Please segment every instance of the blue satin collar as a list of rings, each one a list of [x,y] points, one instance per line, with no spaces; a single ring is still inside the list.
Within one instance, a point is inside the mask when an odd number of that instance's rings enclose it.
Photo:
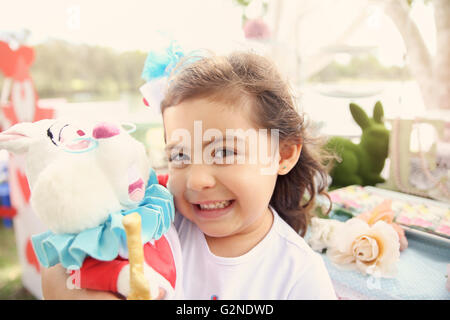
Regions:
[[[167,232],[174,218],[174,211],[173,197],[167,189],[159,184],[154,170],[151,170],[150,177],[145,194],[144,198],[136,209],[111,213],[105,223],[99,226],[85,230],[77,234],[55,234],[50,231],[36,235],[32,237],[32,242],[37,258],[42,265],[47,268],[60,263],[67,269],[75,270],[81,267],[86,256],[90,256],[95,259],[105,261],[109,261],[115,259],[120,252],[122,254],[127,252],[126,236],[122,221],[123,216],[137,211],[141,215],[142,231],[142,241],[145,243],[153,239],[157,240]]]

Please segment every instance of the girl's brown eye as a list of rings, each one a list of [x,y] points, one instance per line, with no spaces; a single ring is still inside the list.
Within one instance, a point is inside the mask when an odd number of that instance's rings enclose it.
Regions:
[[[189,161],[189,159],[190,159],[188,155],[184,154],[181,152],[175,154],[170,156],[169,161],[170,162],[174,161],[177,162],[185,161]]]
[[[215,151],[215,155],[219,154],[220,155],[223,157],[232,156],[236,154],[237,153],[233,150],[224,148],[225,149],[219,149],[216,153]]]
[[[224,148],[222,149],[218,149],[214,151],[214,157],[219,157],[221,158],[229,156],[234,156],[236,154],[234,150]]]

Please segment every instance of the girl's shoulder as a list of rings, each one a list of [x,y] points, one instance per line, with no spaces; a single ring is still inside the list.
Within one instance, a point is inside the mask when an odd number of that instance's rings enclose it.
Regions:
[[[318,253],[313,250],[306,242],[304,238],[291,227],[288,223],[283,220],[273,208],[271,208],[274,215],[274,227],[273,225],[274,238],[278,246],[283,247],[277,249],[282,250],[286,253],[290,254],[304,262],[306,257],[310,261],[316,261],[318,257],[320,257]]]
[[[274,212],[274,231],[276,235],[275,239],[277,239],[276,249],[277,253],[274,258],[287,269],[292,270],[293,277],[290,283],[293,284],[289,295],[289,299],[335,299],[334,289],[324,262],[320,254],[316,252],[306,243],[305,239],[301,236],[293,229],[280,217]]]

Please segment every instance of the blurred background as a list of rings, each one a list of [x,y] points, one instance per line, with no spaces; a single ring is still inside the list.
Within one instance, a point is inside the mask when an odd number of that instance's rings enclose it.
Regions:
[[[141,75],[147,52],[173,38],[187,50],[205,48],[218,53],[250,49],[272,58],[291,85],[301,112],[305,112],[319,133],[356,139],[362,134],[348,110],[349,101],[357,103],[370,115],[375,101],[382,101],[386,119],[406,119],[423,116],[449,119],[450,102],[450,5],[448,0],[238,0],[145,1],[133,0],[122,1],[42,0],[36,1],[14,0],[0,0],[0,41],[7,45],[5,54],[0,52],[0,78],[2,113],[0,119],[3,130],[18,121],[33,121],[40,117],[69,116],[110,118],[137,123],[136,137],[146,145],[154,167],[163,172],[166,166],[163,155],[163,134],[160,114],[144,105],[138,88],[145,83]],[[18,212],[27,211],[25,202],[9,198],[8,179],[9,154],[2,151],[0,158],[2,165],[1,182],[3,223],[0,227],[0,299],[25,299],[40,298],[39,267],[29,251],[28,239],[30,233],[36,232],[35,222],[23,222]],[[22,98],[14,100],[14,88],[17,83],[22,83]],[[32,51],[31,58],[20,49],[25,47]],[[28,105],[34,108],[32,112],[24,110]],[[25,58],[16,60],[22,53]]]

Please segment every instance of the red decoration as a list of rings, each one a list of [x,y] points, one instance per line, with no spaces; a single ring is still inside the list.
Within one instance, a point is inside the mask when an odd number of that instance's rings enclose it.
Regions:
[[[176,273],[175,262],[172,254],[172,250],[165,236],[157,240],[152,244],[148,241],[144,246],[144,254],[145,262],[166,279],[169,281],[173,288],[175,288],[176,278]]]
[[[77,271],[71,271],[72,284],[78,285],[82,288],[107,291],[117,292],[117,278],[123,267],[130,262],[118,256],[113,261],[100,261],[88,256],[84,261],[82,267]],[[170,245],[164,235],[153,243],[147,242],[144,246],[144,253],[145,263],[161,275],[175,288],[176,282],[176,271],[175,264]]]
[[[26,175],[22,174],[23,173],[18,170],[16,171],[17,179],[18,183],[19,181],[20,188],[24,197],[24,200],[27,202],[25,203],[29,203],[29,201],[31,193],[29,188],[28,181]]]
[[[28,238],[26,243],[25,254],[27,262],[35,268],[38,273],[40,272],[40,265],[34,251],[30,238]]]
[[[34,51],[32,48],[25,46],[21,46],[18,50],[13,50],[9,47],[8,43],[0,41],[0,69],[7,78],[13,78],[14,80],[21,81],[30,78],[29,73],[29,69],[34,60]]]
[[[5,218],[13,218],[16,214],[17,212],[15,208],[6,206],[0,206],[0,217]]]
[[[34,118],[30,121],[33,122],[45,119],[49,119],[53,118],[54,114],[54,109],[44,108],[39,107],[36,103],[36,110],[35,108]],[[17,118],[13,103],[9,103],[2,106],[3,111],[4,115],[8,120],[11,124],[11,126],[19,122],[20,122]]]
[[[11,90],[7,93],[10,100],[0,106],[6,122],[0,124],[4,130],[17,123],[25,121],[30,122],[53,118],[54,114],[54,110],[49,108],[43,108],[38,105],[38,95],[35,89],[33,81],[30,75],[30,68],[34,60],[35,55],[32,47],[22,46],[16,50],[12,50],[7,43],[0,41],[0,70],[6,78],[5,82],[10,86],[5,88]],[[16,175],[18,183],[24,199],[29,204],[30,192],[26,176],[17,168],[9,175]]]
[[[167,175],[169,174],[161,174],[157,176],[158,182],[160,184],[167,188],[167,184],[169,176]]]
[[[33,97],[33,105],[23,105],[23,101],[15,101],[15,96],[11,95],[11,101],[1,106],[5,117],[9,122],[10,126],[22,121],[34,122],[39,120],[53,118],[54,109],[42,108],[38,106],[38,97],[29,70],[34,60],[34,51],[31,47],[23,46],[16,50],[12,50],[6,42],[0,41],[0,69],[6,77],[12,79],[11,88],[18,85],[21,85],[21,93],[19,98],[23,99],[27,94]],[[34,113],[28,112],[34,116],[30,119],[19,119],[18,117],[19,107],[34,109]],[[31,88],[32,92],[25,92],[25,90],[30,90],[29,87],[24,85],[27,81],[31,82]]]

